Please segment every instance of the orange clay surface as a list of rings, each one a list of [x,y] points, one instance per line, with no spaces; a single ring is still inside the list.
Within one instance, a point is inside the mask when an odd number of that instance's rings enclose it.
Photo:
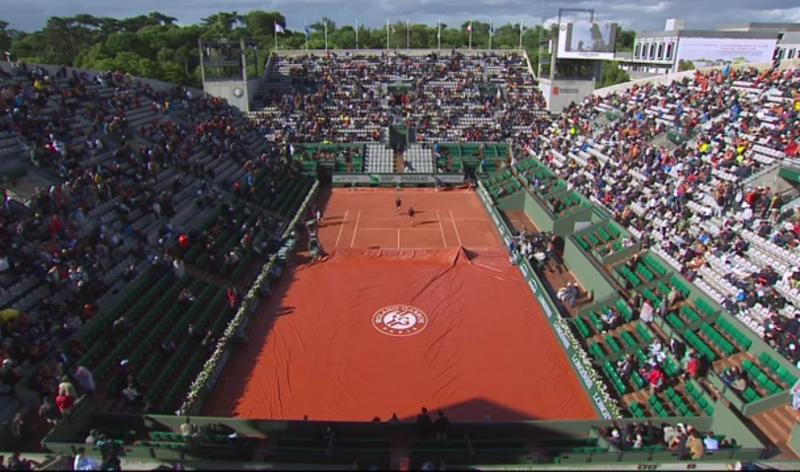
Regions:
[[[323,222],[318,232],[323,249],[329,253],[322,261],[288,269],[271,297],[252,318],[248,329],[248,344],[235,351],[204,410],[205,415],[257,419],[301,419],[305,414],[312,420],[368,421],[377,416],[386,421],[394,412],[402,419],[413,419],[422,407],[444,410],[453,421],[510,421],[536,419],[589,419],[597,416],[539,306],[517,269],[509,264],[508,255],[476,193],[465,191],[444,192],[402,191],[403,214],[395,210],[396,191],[334,191],[323,207]],[[417,211],[414,227],[404,212],[411,205]]]

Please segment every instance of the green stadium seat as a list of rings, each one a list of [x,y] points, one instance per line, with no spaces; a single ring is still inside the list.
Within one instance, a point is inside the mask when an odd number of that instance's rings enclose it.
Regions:
[[[647,343],[651,341],[653,337],[648,328],[645,324],[641,322],[637,324],[636,330],[639,337],[643,342]]]
[[[592,332],[586,324],[584,320],[580,318],[576,318],[576,326],[578,331],[580,335],[583,339],[587,339],[592,336]]]
[[[756,401],[760,399],[760,396],[751,388],[747,388],[747,389],[744,393],[744,398],[747,403],[751,403]]]
[[[626,348],[633,347],[637,345],[637,343],[629,332],[626,331],[621,333],[620,338],[623,342],[624,343]]]

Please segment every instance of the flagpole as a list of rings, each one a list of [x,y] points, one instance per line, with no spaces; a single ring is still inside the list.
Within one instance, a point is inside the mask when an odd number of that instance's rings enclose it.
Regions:
[[[472,40],[473,28],[473,24],[472,19],[469,26],[469,40],[468,49],[471,50],[472,48]]]
[[[407,19],[407,52],[410,48],[410,19]]]
[[[386,44],[386,46],[387,52],[390,48],[390,25],[389,20],[387,17],[386,29],[387,39]]]
[[[490,19],[490,23],[489,40],[489,50],[492,50],[492,44],[494,32],[493,25],[493,21],[494,20]]]
[[[309,35],[307,20],[304,20],[304,28],[305,44],[305,48],[306,52],[308,51]]]
[[[277,23],[275,23],[274,30],[274,41],[275,45],[274,48],[276,52],[278,49],[278,44],[277,27]]]
[[[325,45],[325,49],[327,53],[328,51],[328,32],[327,21],[325,21],[324,23],[324,27]]]
[[[524,24],[524,20],[521,19],[520,26],[520,30],[519,49],[521,50],[523,47],[523,40]]]
[[[359,43],[358,39],[359,31],[359,24],[357,18],[355,21],[355,49],[358,50],[359,48]]]
[[[541,26],[539,34],[539,45],[537,71],[537,79],[541,78],[542,71],[543,47],[543,38],[545,30],[546,16],[547,0],[542,0],[541,22]],[[552,54],[552,41],[551,39],[548,49],[548,53]]]
[[[438,20],[437,27],[438,33],[437,31],[438,50],[441,51],[441,20]]]

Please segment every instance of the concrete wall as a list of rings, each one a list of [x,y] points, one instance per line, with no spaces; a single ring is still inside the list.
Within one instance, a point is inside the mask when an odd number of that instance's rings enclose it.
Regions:
[[[573,273],[584,290],[588,292],[592,292],[594,296],[594,300],[602,300],[618,293],[615,288],[599,268],[597,264],[592,261],[575,242],[573,238],[565,237],[564,257],[564,261],[569,270]]]
[[[547,102],[547,110],[553,113],[560,113],[573,102],[579,103],[594,92],[596,84],[594,80],[553,80],[542,78],[540,81],[540,86]]]
[[[238,109],[242,112],[248,112],[250,103],[258,90],[260,79],[249,79],[246,83],[242,80],[236,79],[207,80],[204,84],[204,92],[212,96],[221,98],[226,101],[233,107]],[[240,91],[238,97],[235,91]]]
[[[553,231],[554,226],[554,222],[545,209],[536,199],[536,198],[526,191],[525,193],[523,209],[534,223],[541,231],[548,232]]]
[[[504,198],[503,201],[495,205],[500,209],[505,212],[512,211],[524,211],[525,201],[525,197],[528,191],[522,190],[515,193]]]

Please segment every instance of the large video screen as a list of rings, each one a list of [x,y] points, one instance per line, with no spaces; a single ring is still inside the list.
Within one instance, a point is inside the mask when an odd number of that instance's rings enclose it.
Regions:
[[[729,64],[734,65],[762,63],[772,63],[774,52],[777,46],[777,39],[699,38],[680,38],[677,51],[677,58],[675,65],[675,72],[706,68],[721,67]]]
[[[589,59],[610,60],[614,59],[617,25],[613,23],[599,23],[582,22],[578,23],[565,23],[560,25],[558,44],[557,57],[561,59]]]

